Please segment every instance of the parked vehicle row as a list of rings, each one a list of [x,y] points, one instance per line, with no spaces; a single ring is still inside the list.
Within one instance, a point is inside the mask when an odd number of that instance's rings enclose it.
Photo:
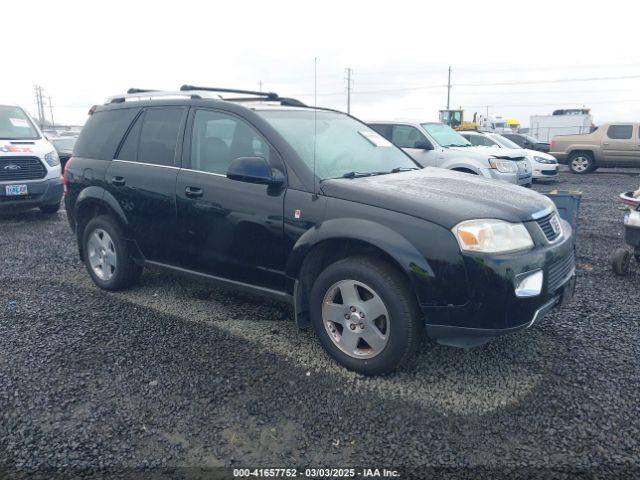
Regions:
[[[430,122],[373,121],[368,123],[372,128],[392,143],[406,151],[409,155],[423,167],[430,166],[444,168],[465,173],[478,175],[518,185],[529,186],[532,181],[531,165],[522,152],[506,151],[500,147],[485,149],[474,148],[470,142],[446,124]]]
[[[125,289],[138,281],[144,266],[153,266],[293,303],[297,325],[313,327],[324,349],[343,366],[367,374],[386,373],[404,363],[418,347],[421,331],[445,345],[468,347],[482,344],[494,337],[530,327],[557,305],[572,298],[575,274],[572,226],[561,219],[550,199],[516,185],[532,181],[527,161],[492,148],[479,153],[459,134],[438,124],[373,123],[373,128],[342,112],[305,106],[299,102],[270,93],[183,86],[179,92],[140,92],[117,96],[93,109],[64,172],[66,212],[78,242],[79,254],[96,286],[109,290]],[[459,168],[475,169],[476,175],[455,171],[454,157],[464,158]],[[451,169],[423,167],[438,164]]]

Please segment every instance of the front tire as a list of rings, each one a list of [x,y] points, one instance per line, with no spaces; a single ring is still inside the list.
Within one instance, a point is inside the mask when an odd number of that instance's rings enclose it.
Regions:
[[[592,154],[588,152],[577,152],[570,155],[567,163],[571,172],[575,174],[584,174],[592,172],[596,168],[594,159]]]
[[[319,275],[312,288],[310,296],[312,324],[320,343],[331,357],[348,369],[368,375],[383,374],[394,370],[406,362],[415,352],[419,343],[422,321],[415,298],[410,289],[405,278],[394,267],[383,261],[365,256],[359,256],[341,260],[329,266]]]
[[[614,273],[620,276],[625,276],[629,274],[631,266],[631,254],[628,249],[622,248],[618,248],[614,253],[612,257],[612,266]]]
[[[110,216],[104,215],[90,220],[83,233],[83,254],[85,265],[92,279],[97,286],[103,289],[113,291],[126,289],[138,281],[143,269],[132,261],[130,257],[127,244],[117,223]]]

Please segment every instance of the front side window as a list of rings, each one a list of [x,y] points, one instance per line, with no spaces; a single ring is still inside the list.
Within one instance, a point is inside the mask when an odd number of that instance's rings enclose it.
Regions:
[[[610,125],[607,131],[607,136],[611,139],[632,139],[632,129],[633,129],[632,125]]]
[[[293,149],[312,172],[315,168],[316,176],[322,179],[337,178],[352,172],[367,174],[368,173],[387,172],[395,168],[419,168],[404,152],[366,125],[344,114],[336,112],[304,110],[263,110],[257,112],[270,123]]]
[[[0,106],[0,139],[11,140],[34,140],[40,138],[37,131],[29,118],[21,108],[12,106]]]
[[[425,142],[426,138],[417,128],[406,125],[394,125],[392,132],[392,142],[397,146],[401,148],[414,148],[417,141]]]
[[[270,152],[269,146],[259,133],[245,121],[235,116],[220,112],[207,110],[198,110],[195,114],[191,144],[190,169],[216,174],[225,175],[230,164],[233,160],[242,157],[261,157],[269,161]]]
[[[438,123],[426,123],[421,125],[436,141],[440,145],[444,147],[463,146],[463,147],[472,145],[467,140],[449,126]]]

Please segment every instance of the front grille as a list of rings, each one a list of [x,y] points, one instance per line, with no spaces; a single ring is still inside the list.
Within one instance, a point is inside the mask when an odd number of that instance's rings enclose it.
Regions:
[[[562,233],[559,220],[555,212],[536,220],[537,223],[545,235],[548,241],[552,242],[558,238]]]
[[[529,165],[527,161],[521,161],[519,162],[515,162],[517,163],[518,173],[529,173]]]
[[[548,269],[547,274],[547,291],[551,293],[555,292],[563,283],[575,268],[575,259],[573,250],[569,255],[551,264]]]
[[[32,180],[41,179],[45,177],[47,172],[42,162],[36,157],[0,157],[0,181],[9,181]]]
[[[540,172],[544,175],[548,175],[551,176],[556,175],[558,174],[558,170],[543,170]]]

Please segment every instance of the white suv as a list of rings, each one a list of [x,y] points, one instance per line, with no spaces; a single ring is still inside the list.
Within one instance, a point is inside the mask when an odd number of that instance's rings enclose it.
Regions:
[[[435,122],[377,121],[368,123],[370,127],[397,146],[401,148],[417,162],[424,167],[430,166],[448,169],[474,174],[523,186],[530,186],[532,182],[531,166],[529,161],[519,152],[512,152],[497,148],[492,149],[475,147],[452,128],[444,124]]]
[[[63,190],[60,162],[55,149],[47,140],[35,123],[23,109],[17,106],[0,105],[0,211],[34,208],[38,206],[43,213],[51,214],[57,212],[60,207]]]

